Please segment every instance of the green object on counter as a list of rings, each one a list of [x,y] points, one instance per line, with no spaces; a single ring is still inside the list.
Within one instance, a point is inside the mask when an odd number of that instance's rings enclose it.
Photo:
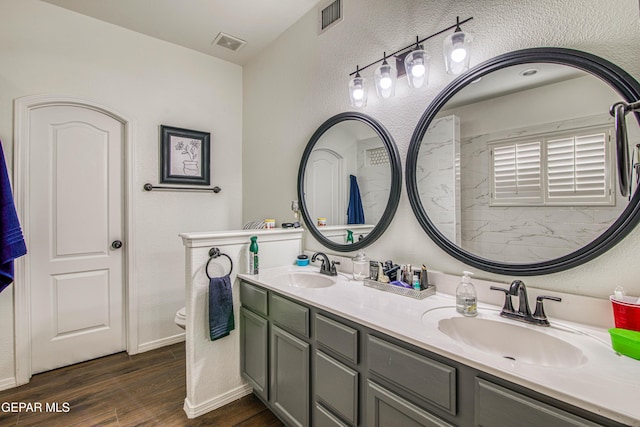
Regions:
[[[613,328],[608,330],[611,336],[612,346],[615,351],[621,354],[635,359],[640,360],[640,332],[625,329]]]
[[[346,232],[347,231],[346,243],[354,243],[353,232],[352,230],[348,230],[347,228]]]
[[[249,238],[251,241],[249,249],[250,253],[250,257],[249,274],[258,274],[259,272],[258,246],[257,241],[258,236],[253,236]]]

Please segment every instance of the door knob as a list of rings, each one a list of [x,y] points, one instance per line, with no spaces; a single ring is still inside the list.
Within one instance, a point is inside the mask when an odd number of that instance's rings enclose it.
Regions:
[[[111,247],[114,249],[119,249],[121,248],[123,244],[122,241],[118,240],[116,240],[112,242]]]

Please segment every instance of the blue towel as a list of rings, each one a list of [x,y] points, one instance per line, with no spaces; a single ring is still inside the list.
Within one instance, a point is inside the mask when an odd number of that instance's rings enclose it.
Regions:
[[[215,277],[210,279],[209,288],[209,328],[211,341],[227,336],[235,327],[233,308],[233,300],[231,282],[229,275],[221,277]]]
[[[354,175],[350,175],[350,192],[348,208],[347,212],[348,220],[347,224],[364,224],[365,222],[364,212],[363,208],[359,189],[356,177]]]
[[[15,207],[11,189],[4,154],[2,149],[2,145],[0,142],[0,293],[14,281],[14,271],[13,260],[26,254],[26,245],[22,233]]]

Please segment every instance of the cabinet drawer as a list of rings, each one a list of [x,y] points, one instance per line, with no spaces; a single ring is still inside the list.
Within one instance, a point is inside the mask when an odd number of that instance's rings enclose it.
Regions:
[[[324,316],[320,314],[315,314],[315,335],[317,342],[335,352],[346,359],[356,364],[358,363],[358,331],[354,329]]]
[[[475,426],[484,427],[517,425],[523,427],[549,426],[558,427],[594,427],[599,425],[567,412],[530,398],[513,391],[481,379],[475,378]]]
[[[341,421],[320,404],[316,403],[314,411],[314,426],[319,427],[349,427]]]
[[[358,372],[346,366],[320,351],[316,351],[315,356],[315,377],[314,379],[316,399],[320,400],[322,403],[351,424],[357,425],[358,403]]]
[[[367,426],[375,427],[394,426],[436,427],[453,427],[452,425],[444,421],[432,414],[410,403],[386,389],[368,380],[366,401],[367,409]]]
[[[279,296],[271,293],[269,299],[270,315],[270,319],[285,329],[298,333],[306,337],[309,337],[309,309],[306,307]]]
[[[240,287],[240,296],[241,304],[258,314],[265,316],[269,315],[268,314],[267,296],[268,292],[261,288],[252,285],[241,280]]]
[[[441,408],[454,415],[456,414],[456,369],[406,349],[369,335],[367,349],[368,369],[397,387]]]

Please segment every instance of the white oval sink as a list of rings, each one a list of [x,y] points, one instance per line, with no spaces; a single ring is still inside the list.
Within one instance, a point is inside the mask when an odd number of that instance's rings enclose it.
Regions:
[[[573,345],[563,340],[532,328],[504,322],[480,318],[458,317],[442,318],[438,323],[438,329],[453,339],[481,351],[522,363],[558,368],[574,368],[586,363],[587,359],[581,350]]]
[[[285,284],[292,287],[303,288],[323,288],[331,286],[335,284],[336,280],[331,277],[312,272],[288,272],[274,277],[273,281]]]

